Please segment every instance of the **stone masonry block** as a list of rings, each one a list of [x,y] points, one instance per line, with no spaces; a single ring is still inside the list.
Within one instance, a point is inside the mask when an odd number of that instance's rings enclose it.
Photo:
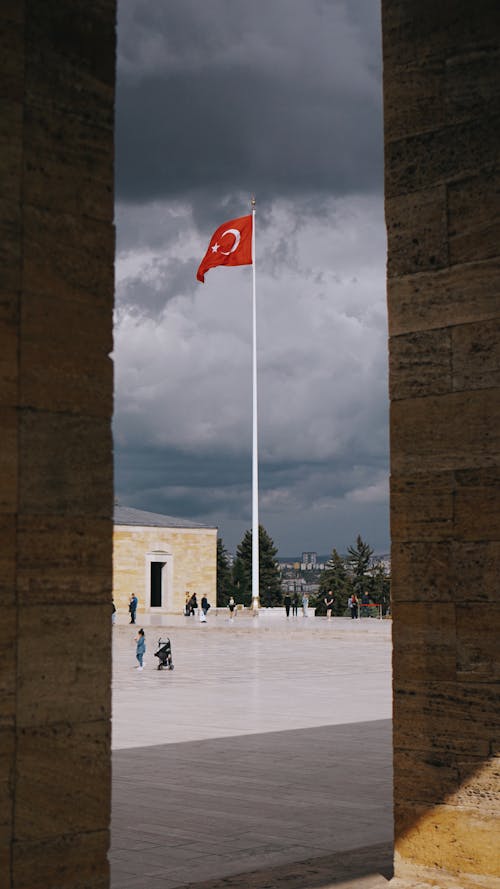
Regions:
[[[18,631],[17,723],[21,727],[67,722],[71,724],[84,721],[108,719],[110,714],[110,693],[109,684],[111,629],[111,604],[102,605],[60,605],[40,607],[24,607],[20,609]]]
[[[487,169],[480,174],[458,182],[450,183],[447,188],[449,247],[450,265],[484,260],[497,257],[499,252],[500,230],[500,219],[497,211],[500,201],[500,174],[497,169]]]
[[[16,516],[13,514],[0,514],[0,538],[2,542],[0,550],[0,599],[3,605],[14,605],[16,601],[16,578],[17,556],[16,525]]]
[[[494,816],[445,805],[419,806],[397,802],[395,806],[395,846],[398,854],[407,861],[457,874],[481,875],[495,877],[500,873],[500,845],[492,846],[492,839],[496,831],[496,821]]]
[[[483,388],[493,390],[490,397],[492,401],[500,400],[500,317],[479,323],[455,326],[451,331],[452,341],[453,367],[453,387],[455,391]]]
[[[21,216],[17,204],[13,201],[7,201],[0,198],[0,266],[1,272],[0,285],[0,312],[4,321],[12,321],[18,318],[19,295],[21,287]]]
[[[391,489],[391,533],[392,541],[398,543],[404,541],[433,541],[440,542],[452,538],[454,531],[454,491],[455,487],[454,474],[450,472],[412,473],[393,474],[390,481]]]
[[[15,604],[6,604],[2,609],[2,623],[3,641],[0,650],[0,729],[8,729],[14,726],[16,715],[16,681],[17,641],[16,637],[17,625],[17,617]]]
[[[72,0],[70,5],[62,5],[56,0],[45,0],[43,9],[33,4],[27,24],[27,40],[31,51],[32,44],[45,48],[46,57],[38,64],[36,55],[33,62],[35,79],[39,68],[46,68],[50,74],[59,66],[68,65],[75,81],[86,83],[90,78],[97,83],[114,88],[115,76],[115,46],[116,4],[107,0],[95,0],[91,7],[83,0]],[[85,96],[77,96],[77,86],[68,94],[69,86],[58,81],[45,80],[39,84],[38,89],[43,98],[56,92],[60,96],[60,100],[73,109],[73,101],[78,111],[78,101],[82,102]],[[90,95],[87,99],[89,113],[94,111],[94,96]],[[46,28],[48,19],[51,25],[50,31]],[[97,114],[100,107],[97,102]]]
[[[495,685],[478,682],[454,682],[440,681],[439,677],[428,678],[423,670],[420,678],[409,677],[400,670],[398,658],[393,659],[394,672],[393,701],[394,707],[394,747],[405,750],[423,751],[427,753],[436,751],[460,755],[487,758],[491,755],[491,747],[499,733],[500,721],[497,704],[498,692]]]
[[[112,337],[107,314],[113,310],[114,272],[113,265],[115,241],[114,227],[106,222],[67,213],[48,212],[45,208],[29,207],[25,209],[25,255],[24,284],[27,294],[25,311],[37,313],[37,306],[30,307],[34,300],[43,297],[57,305],[65,301],[87,305],[91,317],[101,312],[99,328],[95,330],[96,345],[106,341],[105,349],[108,353],[112,348]],[[50,314],[50,302],[46,310]],[[86,345],[82,342],[82,350]]]
[[[63,111],[58,115],[52,110],[31,106],[26,112],[25,124],[24,183],[27,203],[59,213],[78,217],[83,215],[107,222],[113,218],[113,155],[109,133]]]
[[[448,265],[448,244],[447,221],[446,190],[443,184],[431,189],[395,196],[386,200],[386,212],[388,243],[388,256],[387,269],[388,277],[392,277],[435,269],[442,268]]]
[[[500,574],[500,540],[486,541],[470,541],[458,540],[452,544],[452,555],[454,571],[452,577],[455,602],[469,604],[474,608],[476,603],[480,605],[498,601],[498,578]]]
[[[444,105],[444,84],[443,80],[444,64],[442,59],[426,59],[426,64],[422,65],[422,59],[406,59],[406,60],[395,69],[393,76],[384,78],[384,114],[385,134],[389,133],[392,140],[396,140],[425,131],[436,129],[442,124]]]
[[[11,96],[0,95],[0,173],[2,184],[2,201],[15,205],[19,213],[20,187],[20,180],[22,168],[23,125],[23,108],[22,103]],[[3,211],[1,217],[5,216]]]
[[[454,601],[454,585],[451,573],[453,562],[453,542],[449,540],[436,542],[430,541],[393,542],[391,552],[391,600],[393,604],[407,602],[431,603],[450,602]]]
[[[463,681],[470,680],[475,682],[482,681],[490,683],[500,681],[500,651],[499,640],[500,618],[500,605],[499,601],[473,605],[465,604],[456,607],[457,669],[459,678]]]
[[[500,762],[498,757],[480,758],[466,754],[458,755],[445,752],[438,753],[395,749],[394,754],[394,787],[396,799],[409,803],[426,804],[445,804],[474,810],[482,814],[500,815],[500,800],[498,794],[498,784],[500,777]]]
[[[427,331],[419,331],[390,338],[389,344],[389,381],[391,400],[448,393],[452,388],[452,334],[449,328]]]
[[[481,610],[489,602],[496,602],[498,598],[498,578],[500,574],[500,541],[420,541],[392,542],[392,566],[391,597],[393,602],[456,602]]]
[[[469,392],[453,393],[441,396],[396,401],[391,404],[391,439],[392,457],[391,464],[393,472],[438,471],[494,466],[500,464],[500,398],[493,398],[488,390],[476,390],[473,394]]]
[[[110,769],[110,736],[109,721],[102,720],[90,723],[58,724],[22,729],[18,732],[15,830],[16,843],[50,840],[64,835],[107,830],[109,821]]]
[[[487,167],[495,162],[497,149],[496,139],[500,118],[498,113],[490,118],[478,118],[461,122],[429,132],[425,132],[393,141],[386,141],[385,150],[385,188],[386,198],[391,198],[401,194],[432,188],[448,181],[475,175],[478,168]]]
[[[112,520],[105,518],[59,516],[21,515],[18,521],[18,601],[23,605],[71,604],[78,605],[102,603],[108,608],[111,599],[110,578],[112,567],[112,549],[110,536],[112,532]]]
[[[480,323],[498,317],[500,265],[500,260],[496,259],[442,270],[434,273],[424,273],[388,280],[389,331],[391,336],[436,328],[444,328],[473,322]]]
[[[456,472],[455,512],[454,521],[457,540],[470,541],[500,541],[500,470],[496,468],[481,470],[465,470]]]
[[[21,417],[21,447],[23,470],[20,482],[20,508],[23,513],[50,515],[62,514],[103,517],[110,516],[112,511],[112,470],[109,457],[112,450],[110,423],[103,419],[24,410]]]
[[[11,860],[10,852],[12,837],[12,820],[14,787],[15,759],[15,733],[14,726],[0,728],[0,889],[11,889]]]
[[[62,889],[109,889],[109,865],[107,859],[107,851],[109,843],[108,830],[96,830],[89,833],[70,834],[63,832],[59,838],[27,842],[17,842],[14,846],[13,868],[15,889],[33,889],[33,877],[36,873],[38,887],[51,887]]]
[[[17,511],[18,485],[18,418],[16,409],[12,407],[0,408],[0,438],[1,442],[0,453],[0,476],[2,483],[0,490],[0,514],[5,513],[12,515]]]
[[[449,602],[403,603],[393,601],[392,607],[393,627],[393,647],[394,657],[398,663],[398,674],[417,677],[422,673],[438,677],[442,681],[454,681],[456,676],[456,651],[455,606]]]
[[[7,406],[14,406],[17,404],[18,389],[18,332],[15,326],[11,323],[4,321],[0,318],[0,404]]]

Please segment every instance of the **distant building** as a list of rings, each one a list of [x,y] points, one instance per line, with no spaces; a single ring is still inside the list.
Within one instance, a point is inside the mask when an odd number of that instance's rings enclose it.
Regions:
[[[303,552],[301,561],[303,565],[307,568],[302,570],[311,570],[316,567],[317,559],[317,552]]]
[[[196,592],[199,600],[204,593],[215,606],[216,598],[216,565],[217,527],[195,523],[188,520],[115,505],[114,514],[113,557],[113,596],[118,612],[127,611],[131,593],[135,593],[139,600],[138,613],[181,613],[184,607],[186,591]]]

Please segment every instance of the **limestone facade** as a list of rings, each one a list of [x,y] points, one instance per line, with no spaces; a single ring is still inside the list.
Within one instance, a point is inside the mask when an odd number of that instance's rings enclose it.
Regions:
[[[500,886],[499,678],[500,472],[500,260],[499,187],[500,81],[499,55],[500,5],[486,0],[437,3],[432,0],[383,0],[386,212],[388,239],[388,296],[390,344],[392,585],[394,632],[395,887],[437,886],[443,889],[493,889]]]
[[[182,613],[185,602],[185,591],[196,592],[199,602],[205,593],[211,605],[216,605],[216,582],[217,528],[134,509],[115,507],[113,542],[113,594],[118,613],[127,612],[130,595],[134,592],[139,599],[138,613]]]

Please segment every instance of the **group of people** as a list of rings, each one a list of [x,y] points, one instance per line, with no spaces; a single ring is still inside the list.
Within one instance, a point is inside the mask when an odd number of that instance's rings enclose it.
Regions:
[[[283,601],[287,618],[290,618],[290,609],[292,612],[292,616],[294,617],[298,616],[299,604],[301,604],[303,614],[304,618],[308,616],[309,597],[307,593],[302,594],[301,602],[299,603],[299,595],[295,592],[292,597],[289,593],[285,594]]]
[[[186,590],[184,612],[185,616],[194,616],[198,611],[198,603],[196,593],[191,593]],[[205,594],[201,599],[199,611],[200,622],[206,622],[208,612],[211,606]]]

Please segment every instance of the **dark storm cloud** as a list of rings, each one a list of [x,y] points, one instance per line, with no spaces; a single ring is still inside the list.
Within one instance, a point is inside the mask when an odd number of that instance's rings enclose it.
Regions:
[[[280,0],[250,3],[245,0],[211,0],[210,4],[191,0],[171,0],[162,4],[156,0],[130,1],[121,5],[119,40],[120,49],[117,106],[117,194],[119,201],[134,202],[188,194],[199,204],[212,193],[255,192],[268,198],[297,193],[342,193],[381,189],[382,178],[380,71],[380,39],[372,2]]]

